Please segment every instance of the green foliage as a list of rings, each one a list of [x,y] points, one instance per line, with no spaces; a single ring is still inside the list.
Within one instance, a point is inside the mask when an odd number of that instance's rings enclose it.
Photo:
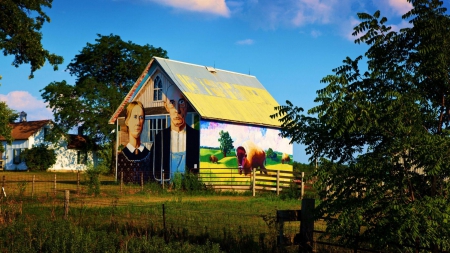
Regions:
[[[402,16],[413,26],[396,32],[386,25],[387,21],[377,10],[373,15],[362,13],[357,14],[362,22],[353,29],[357,44],[365,43],[370,47],[365,55],[368,67],[366,72],[360,71],[359,66],[363,56],[352,59],[348,57],[343,61],[343,65],[333,70],[334,74],[326,76],[321,80],[328,85],[317,92],[316,106],[309,110],[307,115],[302,115],[303,109],[287,101],[287,105],[277,107],[277,113],[271,117],[278,117],[282,124],[282,135],[305,144],[312,161],[320,159],[318,168],[314,175],[316,180],[315,186],[322,201],[318,207],[317,216],[339,217],[328,221],[327,230],[344,245],[355,245],[357,239],[355,235],[360,233],[359,242],[373,245],[382,250],[404,251],[400,245],[414,245],[417,239],[421,246],[431,248],[431,252],[437,252],[438,245],[446,248],[450,248],[449,197],[450,182],[446,179],[450,176],[450,140],[449,136],[450,120],[450,29],[450,17],[440,1],[432,0],[409,1],[414,8]]]
[[[150,231],[154,235],[149,237],[145,234],[141,234],[139,230],[131,225],[118,227],[117,230],[110,228],[104,229],[79,226],[69,221],[61,220],[54,221],[41,219],[31,222],[23,218],[5,227],[0,230],[0,238],[5,239],[0,241],[0,248],[7,252],[84,252],[88,253],[93,252],[164,252],[171,253],[186,252],[190,253],[201,252],[208,252],[217,253],[221,252],[219,244],[208,241],[202,244],[193,244],[188,242],[174,241],[166,242],[163,237],[154,234],[154,231]]]
[[[183,184],[183,189],[189,192],[198,192],[207,190],[205,185],[199,178],[197,174],[192,173],[189,171],[187,171],[184,176],[183,179],[182,186]]]
[[[220,136],[218,140],[220,144],[219,148],[222,152],[224,156],[225,157],[234,147],[233,145],[233,141],[228,132],[224,132],[222,129],[219,133],[219,137]]]
[[[100,178],[100,174],[103,174],[107,172],[107,167],[101,165],[97,166],[91,165],[93,164],[88,164],[86,169],[85,172],[85,182],[87,186],[88,190],[87,189],[88,194],[93,194],[97,197],[100,193],[100,184],[101,186]]]
[[[0,136],[3,136],[9,145],[11,144],[13,140],[11,135],[12,127],[9,125],[18,117],[18,113],[14,110],[10,109],[5,102],[1,101],[0,102]],[[0,152],[4,152],[4,147],[1,141],[0,143]]]
[[[172,189],[176,191],[196,192],[200,192],[201,191],[206,190],[206,188],[205,184],[201,182],[197,175],[187,170],[184,174],[180,173],[174,173],[174,177],[172,180]]]
[[[314,172],[315,168],[316,167],[312,164],[307,164],[301,163],[294,161],[292,165],[293,165],[293,171],[299,173],[303,172],[308,173]]]
[[[42,143],[35,146],[30,149],[25,149],[20,155],[22,160],[24,159],[27,166],[30,170],[37,170],[44,171],[46,170],[56,163],[57,158],[55,153],[53,149],[49,149],[47,144]]]
[[[41,90],[43,98],[53,110],[55,121],[55,126],[50,134],[53,136],[52,141],[57,141],[60,135],[68,132],[72,128],[79,127],[82,122],[83,133],[99,145],[110,142],[111,156],[115,153],[115,133],[112,132],[114,125],[108,124],[108,120],[118,107],[136,80],[141,74],[153,56],[167,58],[167,52],[161,48],[156,48],[147,44],[143,46],[135,44],[130,41],[126,42],[116,35],[103,36],[99,34],[95,44],[88,43],[72,61],[67,67],[70,74],[76,76],[76,81],[74,85],[68,84],[65,80],[52,82]]]
[[[3,49],[4,55],[14,55],[14,61],[11,63],[16,67],[22,64],[31,64],[31,69],[30,78],[33,78],[34,72],[44,66],[46,60],[57,70],[59,64],[63,63],[63,57],[51,53],[43,48],[42,41],[42,34],[40,31],[45,22],[50,22],[50,19],[43,10],[43,8],[52,8],[52,0],[36,0],[24,1],[4,0],[0,2],[0,16],[9,18],[0,18],[0,49]]]

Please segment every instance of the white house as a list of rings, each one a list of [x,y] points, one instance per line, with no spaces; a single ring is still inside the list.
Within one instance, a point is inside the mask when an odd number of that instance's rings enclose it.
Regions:
[[[0,153],[0,169],[5,170],[28,170],[26,163],[20,158],[20,154],[26,149],[31,149],[34,145],[38,145],[45,142],[45,137],[48,131],[52,126],[52,120],[26,121],[26,113],[22,112],[20,116],[19,122],[11,123],[12,129],[12,135],[13,141],[10,146],[2,135],[0,139],[5,149],[5,153]],[[62,137],[58,144],[47,143],[50,148],[54,149],[57,156],[57,162],[48,170],[55,171],[73,171],[86,169],[86,164],[90,162],[95,164],[97,159],[94,151],[86,152],[84,148],[86,144],[86,140],[83,136],[75,135],[69,135],[69,141]]]

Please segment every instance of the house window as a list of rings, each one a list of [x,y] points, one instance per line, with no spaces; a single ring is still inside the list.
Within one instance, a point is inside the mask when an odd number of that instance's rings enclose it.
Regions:
[[[13,149],[13,163],[15,164],[19,164],[22,162],[22,158],[21,160],[20,155],[22,151],[21,149]]]
[[[85,151],[77,151],[77,164],[87,164],[87,152]]]
[[[160,77],[158,75],[154,80],[154,82],[153,101],[161,101],[162,99],[162,81]]]

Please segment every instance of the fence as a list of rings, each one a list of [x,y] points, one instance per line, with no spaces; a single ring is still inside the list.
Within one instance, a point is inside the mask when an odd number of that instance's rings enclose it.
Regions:
[[[311,182],[306,182],[304,173],[297,173],[290,171],[271,170],[267,168],[268,174],[264,174],[256,173],[255,169],[253,173],[247,176],[239,175],[236,168],[212,168],[210,169],[202,169],[198,176],[199,178],[208,188],[218,190],[233,190],[252,191],[254,197],[256,192],[271,191],[280,194],[283,190],[290,189],[299,190],[303,198],[306,189],[311,188]],[[25,172],[1,172],[0,177],[2,189],[2,194],[5,194],[36,197],[44,195],[49,196],[63,195],[65,190],[69,190],[73,194],[80,196],[88,193],[89,187],[87,175],[79,172],[75,173]],[[120,176],[118,182],[111,176],[100,175],[101,191],[117,193],[135,193],[144,190],[145,182],[142,180],[134,184],[130,183],[124,184]]]
[[[199,177],[209,188],[223,190],[251,190],[254,197],[256,191],[272,191],[277,193],[277,196],[282,191],[293,187],[301,191],[301,197],[304,197],[305,188],[311,188],[311,182],[305,182],[305,172],[297,173],[299,172],[277,170],[267,169],[267,174],[258,173],[255,169],[249,176],[239,174],[237,168],[203,168],[199,174]]]

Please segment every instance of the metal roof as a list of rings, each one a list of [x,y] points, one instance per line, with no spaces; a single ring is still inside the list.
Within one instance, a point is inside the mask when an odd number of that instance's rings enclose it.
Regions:
[[[126,102],[131,101],[149,77],[150,69],[155,69],[157,63],[165,73],[183,93],[195,110],[200,114],[201,118],[206,119],[226,121],[247,124],[251,124],[277,127],[281,126],[277,119],[271,119],[270,115],[275,113],[274,107],[279,105],[258,80],[255,76],[248,75],[217,69],[213,67],[196,65],[162,58],[154,57],[133,87],[131,92],[124,101],[122,108],[117,114],[119,114]],[[114,114],[109,123],[113,123],[115,120]]]

